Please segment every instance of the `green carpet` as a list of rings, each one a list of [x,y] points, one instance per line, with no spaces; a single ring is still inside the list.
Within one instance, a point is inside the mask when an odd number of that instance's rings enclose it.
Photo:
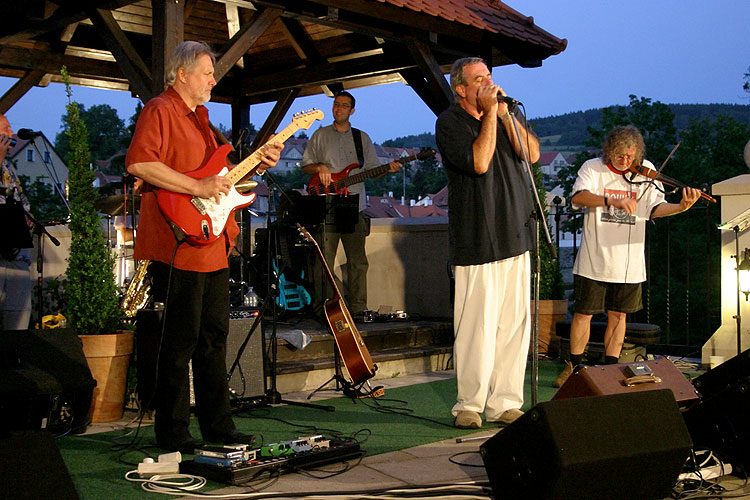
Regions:
[[[466,431],[453,427],[450,410],[455,401],[456,379],[448,379],[424,384],[388,389],[383,398],[358,400],[340,397],[318,402],[335,407],[334,412],[289,405],[253,409],[235,414],[235,423],[241,431],[254,434],[267,443],[318,433],[358,439],[367,457],[460,436],[475,431]],[[83,500],[153,498],[155,494],[143,492],[139,484],[126,481],[123,477],[127,471],[137,468],[137,464],[146,456],[155,456],[162,452],[153,446],[154,438],[152,427],[141,427],[135,447],[124,450],[115,443],[130,442],[133,438],[123,436],[124,431],[118,431],[81,436],[68,436],[58,440],[58,445],[71,475]],[[562,367],[560,363],[539,362],[539,402],[548,400],[556,393],[551,382]],[[524,409],[531,408],[530,386],[528,373]],[[201,436],[194,418],[190,428],[194,436]],[[209,483],[208,490],[223,486],[217,483]],[[491,423],[483,428],[489,431],[498,428]]]

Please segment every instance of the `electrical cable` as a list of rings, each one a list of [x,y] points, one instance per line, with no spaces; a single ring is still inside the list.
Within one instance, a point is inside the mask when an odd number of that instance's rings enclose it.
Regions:
[[[267,499],[278,498],[298,498],[307,499],[346,500],[363,499],[384,500],[409,498],[413,500],[425,499],[486,500],[491,497],[488,482],[470,482],[454,484],[439,484],[423,486],[403,486],[391,488],[358,491],[354,490],[307,493],[281,492],[256,492],[223,494],[219,493],[201,493],[197,491],[207,483],[206,479],[199,476],[184,474],[167,474],[155,475],[148,478],[141,478],[133,477],[138,471],[130,471],[125,474],[125,480],[141,483],[141,488],[145,491],[170,495],[201,498]]]

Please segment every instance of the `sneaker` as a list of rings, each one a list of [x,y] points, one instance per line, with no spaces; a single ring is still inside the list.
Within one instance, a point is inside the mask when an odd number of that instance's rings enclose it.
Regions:
[[[553,383],[553,387],[559,388],[565,383],[573,371],[573,366],[571,362],[567,361],[564,369],[556,378]]]
[[[507,425],[512,423],[524,414],[520,409],[513,409],[505,410],[496,421],[496,422]]]
[[[469,429],[474,429],[482,427],[482,421],[480,416],[477,412],[471,411],[459,411],[455,418],[454,426],[458,428]]]

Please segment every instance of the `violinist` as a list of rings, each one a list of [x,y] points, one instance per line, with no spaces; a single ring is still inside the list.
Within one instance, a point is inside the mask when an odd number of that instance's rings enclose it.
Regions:
[[[591,318],[595,314],[607,311],[607,325],[604,337],[606,365],[618,362],[626,331],[626,315],[642,309],[641,285],[646,279],[644,246],[646,221],[687,211],[699,198],[701,191],[684,186],[680,203],[666,203],[660,182],[634,182],[624,175],[633,166],[643,166],[655,171],[653,164],[644,158],[645,148],[643,137],[636,127],[631,125],[614,129],[609,135],[603,147],[602,157],[586,161],[580,169],[572,190],[571,202],[574,209],[585,209],[582,243],[574,264],[574,314],[570,330],[570,358],[561,374],[554,380],[554,386],[559,387],[565,382],[575,367],[582,362],[585,349],[589,339]]]

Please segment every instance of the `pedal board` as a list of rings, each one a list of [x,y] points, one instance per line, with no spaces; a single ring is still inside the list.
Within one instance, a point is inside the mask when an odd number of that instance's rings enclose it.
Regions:
[[[359,458],[364,453],[356,441],[341,441],[332,439],[328,440],[328,447],[323,448],[303,449],[291,452],[294,447],[290,448],[287,442],[275,443],[263,447],[254,454],[255,459],[243,460],[216,460],[212,463],[205,463],[207,460],[199,460],[204,457],[200,454],[195,460],[183,461],[180,465],[180,472],[204,477],[216,481],[233,485],[241,485],[262,477],[263,473],[274,474],[281,474]],[[286,450],[281,454],[277,454],[279,450]],[[270,456],[265,456],[270,449]]]

